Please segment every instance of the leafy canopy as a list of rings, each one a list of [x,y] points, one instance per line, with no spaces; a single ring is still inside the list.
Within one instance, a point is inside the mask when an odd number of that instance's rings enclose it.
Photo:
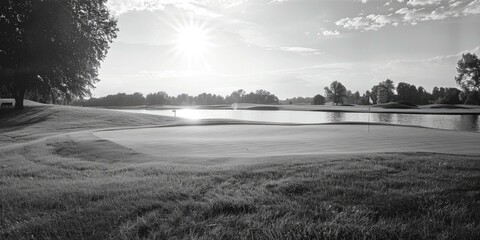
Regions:
[[[457,84],[461,86],[465,90],[468,92],[471,91],[480,91],[480,60],[477,55],[470,53],[462,54],[462,58],[457,62],[457,70],[458,74],[455,78]]]
[[[13,0],[3,0],[0,9],[0,85],[5,88],[17,99],[23,99],[24,91],[33,90],[44,92],[59,92],[68,97],[73,96],[83,97],[91,94],[90,90],[98,80],[98,70],[101,62],[106,56],[109,45],[116,36],[117,29],[116,20],[111,17],[105,5],[106,0],[27,0],[23,1]]]

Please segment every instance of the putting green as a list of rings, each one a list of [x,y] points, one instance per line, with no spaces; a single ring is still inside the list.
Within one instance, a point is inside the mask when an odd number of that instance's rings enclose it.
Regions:
[[[368,133],[366,125],[354,125],[343,124],[339,125],[306,125],[294,126],[272,125],[214,125],[147,128],[106,131],[100,131],[93,133],[98,137],[120,144],[135,151],[167,159],[184,158],[250,158],[255,157],[309,155],[343,153],[405,152],[427,152],[461,154],[480,154],[479,140],[480,134],[471,132],[462,132],[411,127],[376,125],[371,126]]]

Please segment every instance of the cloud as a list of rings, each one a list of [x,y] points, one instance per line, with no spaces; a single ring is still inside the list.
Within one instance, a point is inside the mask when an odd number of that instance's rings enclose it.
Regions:
[[[370,14],[369,16],[363,17],[348,18],[344,18],[340,20],[335,23],[336,25],[341,26],[347,29],[361,30],[365,31],[372,30],[377,30],[391,23],[391,21],[387,16],[381,15]]]
[[[417,16],[416,13],[423,10],[424,9],[417,9],[401,8],[395,12],[396,14],[403,15],[403,19],[406,21],[410,21],[419,19],[418,18],[418,14]]]
[[[434,5],[438,4],[442,2],[442,0],[409,0],[407,3],[408,5],[417,6]]]
[[[337,36],[341,33],[337,30],[333,31],[329,30],[325,30],[321,33],[325,36]]]
[[[449,6],[450,8],[454,8],[460,5],[461,3],[461,1],[456,1],[452,2]]]
[[[471,2],[465,7],[465,8],[463,12],[465,15],[474,14],[479,14],[480,12],[480,0],[475,0]]]
[[[269,4],[274,4],[287,2],[289,0],[272,0],[267,3]]]
[[[287,52],[295,53],[303,55],[317,55],[321,53],[316,49],[303,47],[281,47],[276,49]]]
[[[441,20],[451,18],[476,14],[480,14],[480,0],[470,0],[466,1],[452,0],[410,0],[406,2],[407,6],[400,4],[395,5],[395,8],[391,7],[382,14],[371,14],[367,16],[363,16],[363,12],[356,17],[351,17],[343,18],[337,21],[336,25],[352,30],[359,30],[363,31],[376,30],[390,25],[395,26],[402,24],[416,25],[420,22]],[[401,3],[406,1],[400,0],[396,0]],[[394,3],[391,0],[389,3]]]

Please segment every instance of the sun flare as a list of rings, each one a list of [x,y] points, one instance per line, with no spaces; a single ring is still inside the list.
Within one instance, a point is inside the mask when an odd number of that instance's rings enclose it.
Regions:
[[[176,44],[176,48],[178,52],[187,56],[192,57],[202,57],[207,51],[210,44],[208,37],[208,31],[200,25],[193,24],[189,24],[181,27],[177,29]]]

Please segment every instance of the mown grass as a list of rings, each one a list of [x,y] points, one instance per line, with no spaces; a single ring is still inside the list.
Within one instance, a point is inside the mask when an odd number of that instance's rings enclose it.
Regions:
[[[0,173],[0,185],[2,221],[0,239],[241,239],[480,239],[480,165],[477,157],[429,154],[383,154],[352,156],[320,156],[294,160],[279,159],[280,164],[267,164],[238,167],[208,167],[196,165],[181,165],[150,163],[132,165],[99,163],[86,164],[84,160],[55,155],[55,147],[38,144],[14,153],[0,153],[3,168]]]
[[[94,109],[46,107],[28,109],[23,112],[2,117],[0,155],[0,239],[480,239],[480,164],[478,156],[465,156],[415,153],[409,154],[394,154],[333,155],[296,157],[294,161],[289,157],[279,157],[261,164],[212,166],[158,162],[131,162],[100,159],[88,152],[74,154],[75,143],[68,142],[68,138],[55,137],[39,142],[28,142],[43,136],[52,136],[59,133],[105,127],[150,124],[168,119],[131,115]],[[10,143],[25,143],[5,148]]]
[[[112,127],[120,127],[165,124],[182,121],[177,118],[140,114],[128,113],[102,109],[76,107],[47,105],[40,105],[36,106],[28,106],[22,110],[0,110],[0,145],[29,141],[58,134],[78,131]]]

